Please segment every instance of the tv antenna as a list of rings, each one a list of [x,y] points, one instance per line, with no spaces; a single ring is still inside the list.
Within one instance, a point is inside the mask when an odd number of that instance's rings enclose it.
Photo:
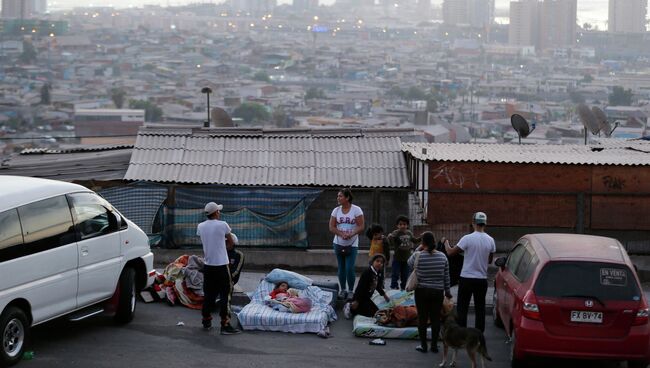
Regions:
[[[604,133],[606,137],[610,137],[619,124],[617,121],[612,129],[610,121],[609,122],[605,113],[599,107],[593,106],[592,108],[592,112],[594,115],[599,126],[601,132],[605,132]]]
[[[579,104],[577,107],[579,118],[582,123],[584,127],[584,139],[585,145],[587,144],[588,132],[590,132],[594,135],[597,135],[601,129],[596,116],[592,110],[584,104]]]
[[[524,117],[518,114],[513,114],[511,117],[511,124],[515,131],[517,132],[519,140],[519,144],[521,144],[521,138],[526,138],[535,128],[535,123],[532,124],[532,128]]]

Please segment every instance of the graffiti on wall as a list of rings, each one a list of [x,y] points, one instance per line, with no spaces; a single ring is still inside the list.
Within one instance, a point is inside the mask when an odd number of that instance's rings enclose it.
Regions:
[[[450,185],[455,186],[462,189],[467,186],[472,186],[476,189],[480,189],[477,171],[473,168],[470,168],[468,173],[453,166],[444,164],[432,170],[433,179],[436,180],[440,178],[446,181]]]
[[[625,186],[625,180],[618,177],[614,177],[608,175],[603,177],[603,183],[606,188],[614,190],[622,190]]]

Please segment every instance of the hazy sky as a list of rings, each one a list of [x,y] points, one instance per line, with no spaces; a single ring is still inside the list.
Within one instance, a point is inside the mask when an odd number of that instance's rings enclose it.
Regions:
[[[607,19],[608,5],[608,0],[578,0],[578,23],[581,24],[587,22],[600,25],[603,28]],[[138,6],[145,4],[178,5],[187,3],[204,1],[217,3],[223,1],[219,0],[95,0],[91,0],[84,3],[96,5],[113,5],[117,7]],[[77,0],[56,0],[54,1],[49,1],[51,8],[63,8],[77,6],[81,3]],[[507,9],[509,5],[510,0],[495,0],[497,8]],[[336,0],[319,0],[321,4],[332,4]],[[438,5],[442,4],[443,0],[432,0],[433,4]],[[277,0],[281,3],[289,3],[293,0]]]

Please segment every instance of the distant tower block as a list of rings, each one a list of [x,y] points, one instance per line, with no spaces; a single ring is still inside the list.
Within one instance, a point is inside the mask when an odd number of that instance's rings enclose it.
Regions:
[[[609,32],[628,33],[641,33],[646,32],[646,21],[648,0],[609,0],[608,28]]]
[[[443,5],[443,22],[447,25],[457,26],[461,25],[470,26],[474,28],[486,28],[493,24],[495,3],[494,0],[444,0]]]

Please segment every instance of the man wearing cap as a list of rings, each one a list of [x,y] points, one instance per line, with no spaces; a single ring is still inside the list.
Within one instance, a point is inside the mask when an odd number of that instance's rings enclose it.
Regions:
[[[496,246],[493,238],[485,233],[487,218],[486,214],[482,212],[476,212],[473,216],[472,226],[475,231],[470,234],[463,236],[455,247],[450,247],[448,240],[445,241],[445,250],[450,257],[464,251],[464,260],[459,281],[457,302],[458,324],[463,327],[467,327],[467,317],[470,301],[473,296],[475,308],[475,327],[483,332],[485,328],[485,300],[488,288],[487,275],[488,264],[492,262],[494,253],[496,252]]]
[[[202,309],[202,324],[205,329],[210,329],[212,325],[212,312],[218,295],[220,300],[221,334],[227,335],[241,332],[229,324],[230,290],[232,286],[230,271],[228,266],[230,262],[225,243],[232,244],[233,240],[230,227],[226,222],[220,220],[220,212],[224,206],[209,201],[205,207],[206,220],[199,224],[197,228],[197,235],[201,238],[204,254],[204,282],[203,286],[204,294],[204,301]]]

